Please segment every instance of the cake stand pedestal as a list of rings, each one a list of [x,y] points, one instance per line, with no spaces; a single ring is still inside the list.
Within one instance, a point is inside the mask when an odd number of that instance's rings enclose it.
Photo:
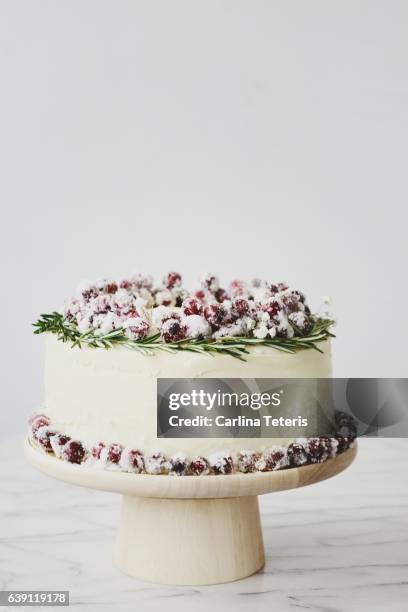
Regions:
[[[178,585],[203,585],[227,582],[246,577],[260,570],[264,564],[264,551],[258,501],[258,495],[309,485],[339,474],[351,464],[356,454],[356,446],[323,463],[273,472],[246,474],[175,477],[124,473],[73,465],[59,460],[36,449],[27,438],[24,449],[28,461],[41,472],[68,483],[100,490],[119,493],[123,496],[120,523],[114,558],[118,568],[130,576],[151,582]]]

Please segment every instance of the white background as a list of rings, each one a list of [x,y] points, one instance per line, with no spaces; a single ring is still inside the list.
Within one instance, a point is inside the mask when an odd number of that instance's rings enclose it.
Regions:
[[[0,163],[2,295],[1,331],[3,416],[2,430],[23,430],[25,415],[42,402],[43,339],[31,335],[30,323],[41,313],[57,309],[81,279],[145,271],[160,277],[166,269],[179,269],[190,282],[203,271],[218,272],[225,283],[230,277],[284,279],[303,289],[316,309],[325,295],[331,296],[339,324],[333,350],[336,376],[407,376],[407,223],[408,61],[407,38],[408,5],[405,1],[309,0],[194,1],[4,0],[0,4]]]

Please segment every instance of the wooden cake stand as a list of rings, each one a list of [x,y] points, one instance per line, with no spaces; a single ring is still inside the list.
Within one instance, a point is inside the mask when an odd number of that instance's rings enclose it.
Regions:
[[[178,585],[204,585],[232,581],[246,577],[260,570],[264,564],[264,551],[257,495],[300,487],[315,483],[339,474],[351,464],[356,454],[356,446],[323,463],[278,471],[247,474],[173,477],[165,475],[129,474],[74,465],[45,454],[33,447],[28,438],[25,443],[25,451],[28,462],[45,474],[71,484],[122,494],[122,510],[114,558],[118,568],[130,576],[151,582]]]

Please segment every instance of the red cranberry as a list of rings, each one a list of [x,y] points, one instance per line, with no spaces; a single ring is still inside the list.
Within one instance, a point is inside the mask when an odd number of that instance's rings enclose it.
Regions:
[[[182,307],[185,315],[200,315],[202,311],[203,307],[201,302],[197,298],[191,297],[183,301]]]
[[[169,289],[171,289],[177,286],[181,286],[182,278],[180,274],[176,272],[169,272],[165,278],[164,279],[164,285]]]
[[[287,453],[290,464],[292,467],[296,467],[301,466],[307,463],[308,459],[307,453],[305,449],[302,444],[293,442],[289,445],[287,449]]]
[[[191,461],[190,466],[190,470],[193,475],[205,475],[209,473],[209,466],[208,462],[205,458],[201,457],[194,457]]]
[[[29,423],[31,427],[32,433],[35,434],[37,430],[41,427],[49,425],[50,421],[48,417],[42,414],[38,415],[32,415],[29,419]]]
[[[177,342],[182,340],[186,338],[187,334],[187,326],[183,325],[180,321],[175,318],[172,318],[165,321],[162,327],[161,332],[162,339],[167,343]]]
[[[211,304],[204,307],[204,316],[209,323],[215,328],[218,328],[227,322],[227,313],[226,309],[222,306],[218,304]]]
[[[61,454],[64,459],[71,463],[80,464],[83,460],[85,458],[86,452],[85,448],[81,442],[73,440],[69,440],[64,446]]]
[[[103,442],[99,442],[97,445],[92,447],[91,450],[91,454],[95,459],[99,459],[102,449],[105,448],[105,444]]]
[[[120,460],[123,449],[122,445],[114,443],[109,445],[107,449],[107,458],[110,462],[114,464],[118,464]]]
[[[249,301],[244,298],[236,298],[233,303],[233,309],[235,310],[239,317],[241,317],[246,316],[249,312]]]

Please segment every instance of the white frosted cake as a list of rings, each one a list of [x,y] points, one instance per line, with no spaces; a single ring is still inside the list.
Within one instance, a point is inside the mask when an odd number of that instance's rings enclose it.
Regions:
[[[92,467],[138,473],[188,475],[223,474],[281,469],[323,461],[348,447],[353,439],[353,428],[343,415],[339,422],[340,434],[331,438],[290,439],[258,438],[157,438],[157,378],[191,379],[212,378],[331,378],[330,337],[331,320],[312,315],[301,292],[291,289],[284,283],[275,284],[259,280],[248,283],[233,281],[227,290],[220,289],[217,277],[207,274],[194,293],[183,289],[179,273],[168,273],[161,287],[155,287],[150,277],[140,275],[117,281],[103,281],[83,285],[67,303],[62,312],[43,315],[36,324],[36,333],[46,333],[45,404],[29,421],[31,438],[38,448],[63,460]]]

